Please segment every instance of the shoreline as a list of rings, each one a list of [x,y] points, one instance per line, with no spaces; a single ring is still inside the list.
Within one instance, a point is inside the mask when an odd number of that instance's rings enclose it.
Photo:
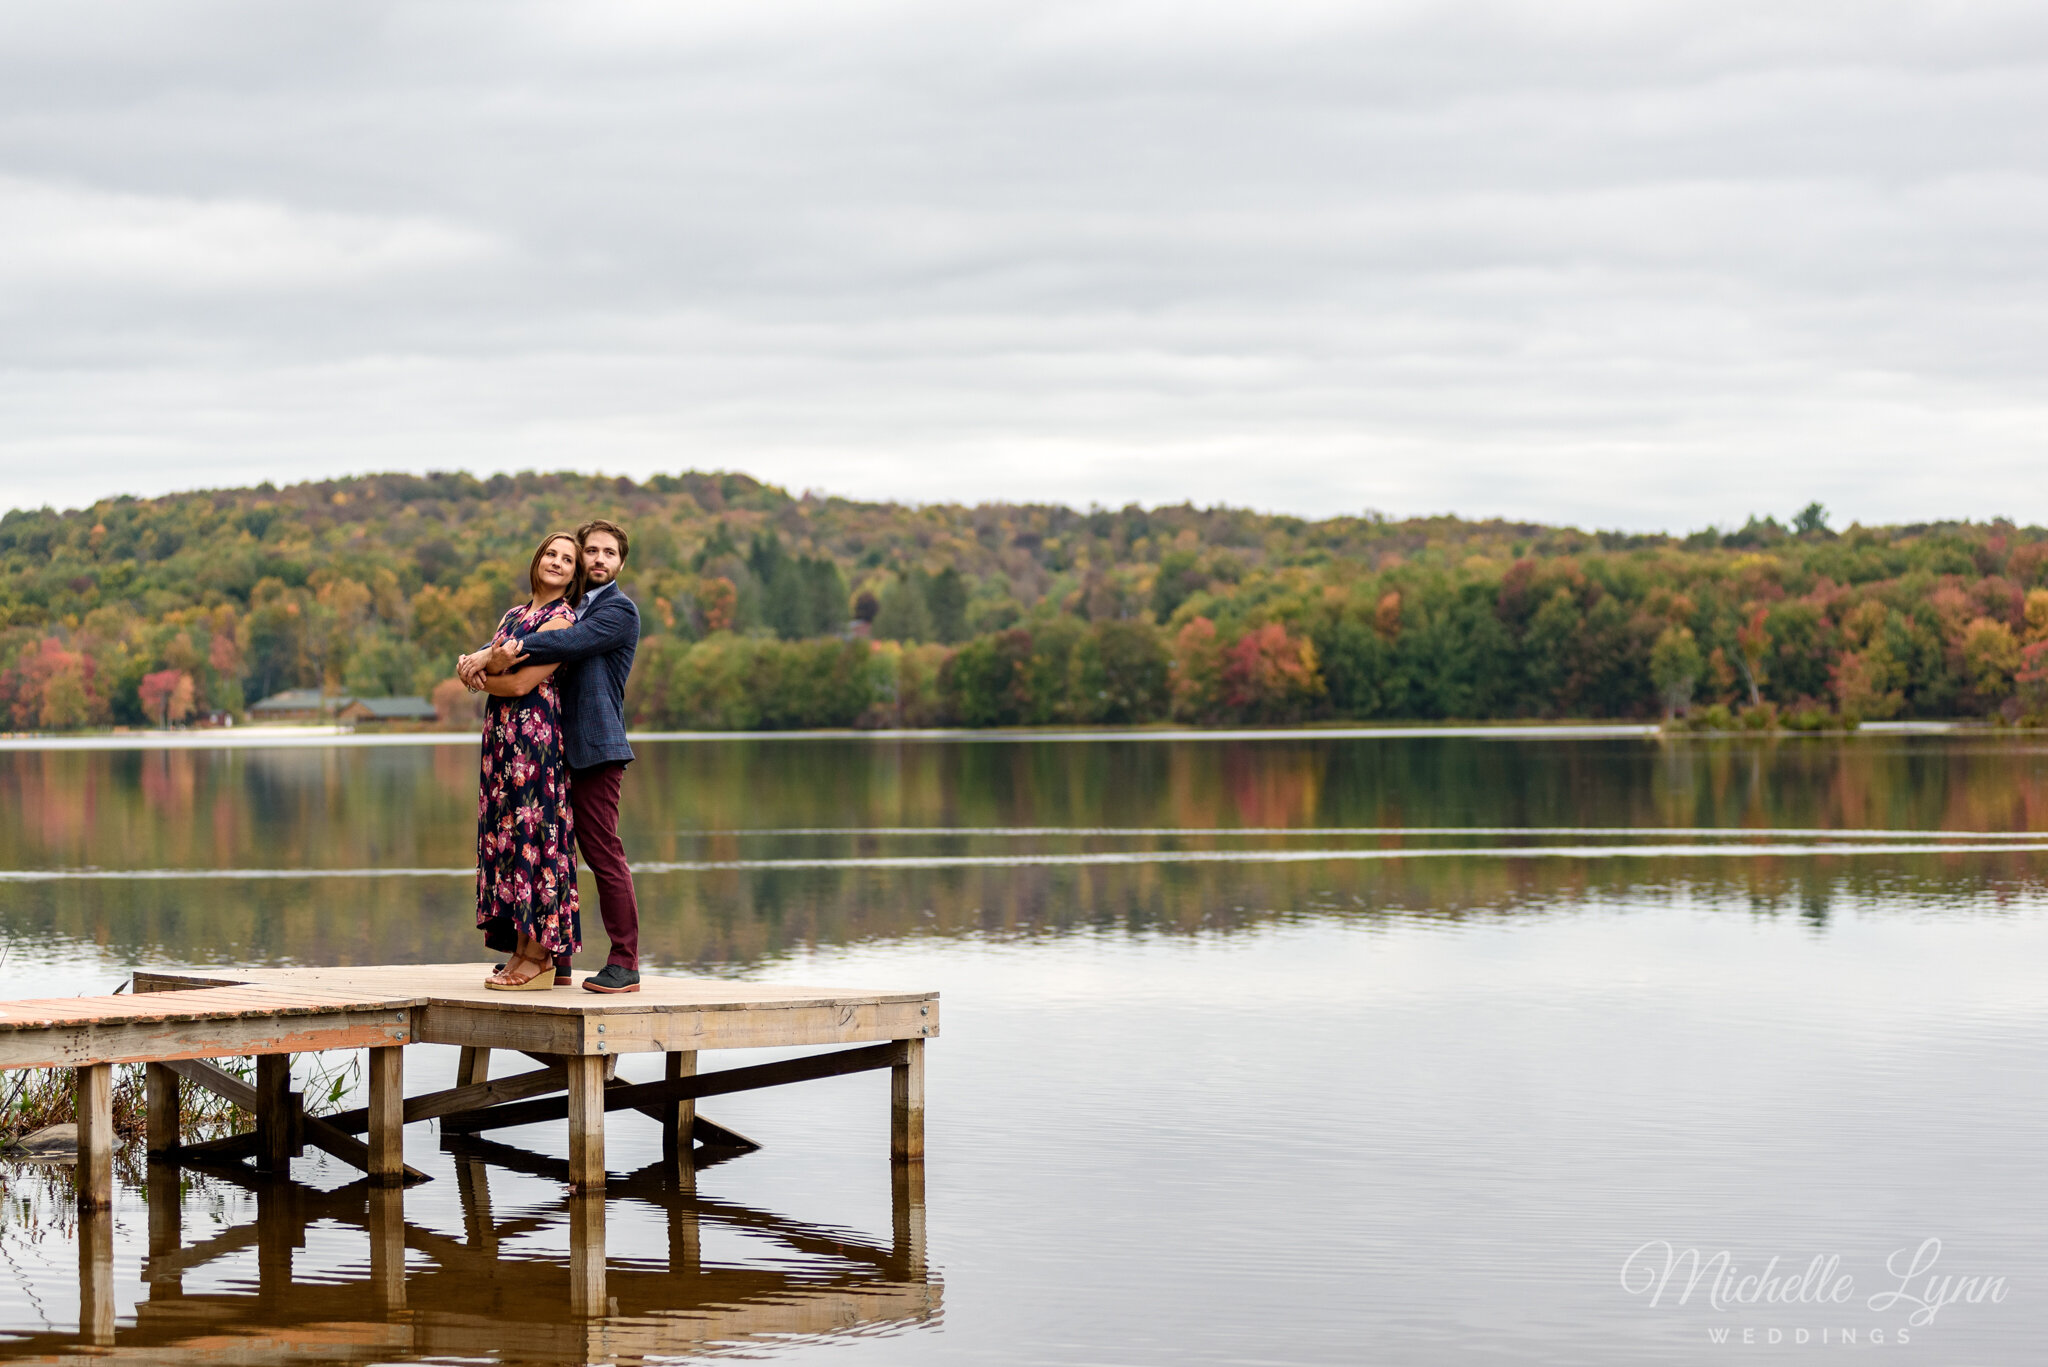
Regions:
[[[770,731],[629,731],[627,739],[636,744],[778,740],[960,741],[975,740],[1020,743],[1068,743],[1111,740],[1141,742],[1189,741],[1375,740],[1421,738],[1606,740],[1665,738],[1657,723],[1503,723],[1355,724],[1262,728],[1111,727],[1091,728],[1041,728],[801,729]],[[0,752],[67,751],[375,748],[415,746],[475,746],[480,736],[471,732],[359,732],[337,726],[246,726],[184,731],[142,731],[77,735],[0,735]],[[1969,722],[1945,721],[1866,722],[1856,733],[1816,733],[1841,739],[1845,734],[1895,736],[1973,733],[2020,735]],[[1763,739],[1753,732],[1675,734],[1671,739]],[[1779,732],[1775,739],[1807,739],[1798,733]]]

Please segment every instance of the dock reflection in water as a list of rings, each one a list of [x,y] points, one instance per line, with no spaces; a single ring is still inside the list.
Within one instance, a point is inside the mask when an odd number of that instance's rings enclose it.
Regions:
[[[406,1191],[356,1182],[328,1192],[229,1165],[205,1169],[206,1178],[253,1193],[257,1217],[191,1241],[184,1234],[187,1174],[166,1165],[150,1168],[148,1248],[132,1325],[116,1321],[114,1214],[105,1210],[78,1215],[79,1330],[28,1335],[0,1346],[0,1361],[41,1364],[363,1363],[451,1358],[533,1364],[639,1361],[733,1351],[747,1344],[891,1332],[936,1322],[942,1292],[927,1270],[922,1166],[897,1164],[892,1175],[892,1229],[887,1241],[697,1194],[695,1174],[661,1162],[609,1180],[604,1197],[563,1194],[501,1207],[492,1200],[493,1175],[520,1174],[566,1182],[568,1163],[490,1141],[451,1136],[443,1141],[459,1193],[464,1232],[457,1238],[406,1220]],[[607,1202],[656,1211],[667,1225],[667,1263],[606,1257]],[[367,1251],[316,1273],[293,1264],[316,1225],[360,1233]],[[706,1260],[704,1239],[719,1230],[744,1235],[765,1254],[744,1262]],[[253,1250],[256,1276],[188,1290],[189,1281]],[[529,1235],[567,1226],[567,1260],[518,1247]]]

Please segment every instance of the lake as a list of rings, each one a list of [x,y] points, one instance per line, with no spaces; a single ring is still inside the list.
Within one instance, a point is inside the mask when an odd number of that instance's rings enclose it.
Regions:
[[[178,1345],[176,1361],[635,1360],[640,1331],[685,1324],[693,1352],[834,1363],[1676,1363],[1857,1357],[1940,1364],[2030,1362],[2048,1333],[2048,1235],[2037,1176],[2048,1113],[2048,747],[2030,738],[1963,734],[1733,740],[1390,734],[1212,739],[750,738],[645,743],[627,779],[621,836],[638,869],[646,966],[661,971],[942,991],[945,1033],[928,1049],[927,1228],[913,1273],[888,1165],[886,1087],[870,1074],[704,1102],[705,1112],[766,1146],[700,1172],[692,1199],[613,1200],[605,1247],[617,1304],[587,1351],[560,1347],[570,1234],[558,1182],[444,1147],[434,1125],[410,1127],[407,1160],[436,1178],[403,1195],[409,1309],[378,1310],[364,1231],[318,1207],[351,1173],[308,1150],[303,1201],[192,1173],[178,1190],[128,1168],[114,1216],[117,1343]],[[440,746],[0,752],[0,912],[7,996],[109,991],[139,966],[470,961],[475,747]],[[64,1184],[44,1169],[0,1163],[0,1358],[70,1361],[79,1348],[78,1238]],[[148,1281],[150,1197],[181,1201],[183,1245],[223,1241],[171,1297]],[[659,1159],[657,1127],[628,1115],[610,1127],[609,1166],[623,1174]],[[408,1050],[410,1091],[451,1084],[453,1050]],[[563,1152],[559,1124],[497,1135],[544,1158]],[[584,967],[604,959],[587,877]],[[622,1062],[636,1081],[660,1076],[656,1055]],[[308,1331],[311,1323],[352,1325],[347,1346]]]

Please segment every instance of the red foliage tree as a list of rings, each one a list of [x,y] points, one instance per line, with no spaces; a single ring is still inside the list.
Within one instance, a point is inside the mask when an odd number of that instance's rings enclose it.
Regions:
[[[0,680],[0,698],[6,699],[11,722],[18,729],[68,730],[106,721],[108,708],[97,686],[97,663],[87,654],[66,649],[62,640],[48,636],[18,656],[14,666]]]
[[[1222,703],[1245,721],[1278,722],[1301,720],[1325,691],[1313,642],[1290,634],[1281,623],[1269,623],[1245,634],[1224,653],[1220,676]]]
[[[190,674],[178,669],[167,669],[145,675],[139,685],[139,697],[145,715],[165,725],[186,719],[191,713],[195,696],[195,689]]]

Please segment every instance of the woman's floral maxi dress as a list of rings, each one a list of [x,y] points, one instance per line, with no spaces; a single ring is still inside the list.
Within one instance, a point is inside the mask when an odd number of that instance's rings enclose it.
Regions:
[[[516,948],[516,932],[524,931],[559,958],[580,949],[580,917],[574,858],[573,819],[561,726],[560,691],[552,675],[523,697],[489,697],[484,723],[478,817],[477,920],[488,948],[508,953]],[[553,619],[575,620],[573,609],[563,600],[514,608],[503,617],[493,642],[531,634]]]

